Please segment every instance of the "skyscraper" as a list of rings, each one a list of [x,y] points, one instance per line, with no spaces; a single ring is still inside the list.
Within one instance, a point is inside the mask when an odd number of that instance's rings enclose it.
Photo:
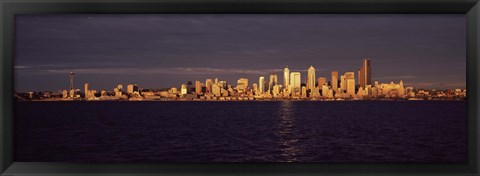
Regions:
[[[341,88],[343,92],[344,91],[346,90],[346,82],[345,75],[341,75],[343,76],[340,76],[340,90]]]
[[[307,83],[306,90],[310,90],[315,87],[315,83],[316,79],[315,74],[315,68],[311,65],[308,70],[307,77]]]
[[[265,89],[265,81],[264,76],[260,76],[259,79],[258,87],[259,91],[258,90],[259,94],[260,94],[264,93]]]
[[[200,94],[202,93],[202,86],[200,82],[201,81],[196,80],[195,83],[195,93]]]
[[[370,59],[366,58],[364,58],[362,62],[362,67],[360,68],[358,72],[359,86],[363,88],[364,88],[368,85],[371,85],[371,74]]]
[[[84,90],[85,98],[89,98],[90,97],[89,94],[89,83],[85,83],[84,86]]]
[[[85,92],[85,96],[87,96],[87,94],[90,89],[90,84],[86,83],[85,82],[84,88],[85,88],[84,92],[85,90],[84,94]]]
[[[301,76],[300,72],[291,72],[290,75],[290,86],[291,92],[293,96],[298,96],[300,95],[301,87]]]
[[[347,93],[351,95],[355,95],[355,79],[353,78],[349,78],[351,79],[347,79]]]
[[[346,72],[345,74],[346,86],[346,90],[348,94],[353,95],[355,94],[355,76],[354,72]]]
[[[332,78],[331,79],[331,83],[333,91],[336,92],[338,91],[338,71],[332,71],[331,74]]]
[[[287,65],[284,69],[284,81],[283,79],[284,87],[287,88],[288,88],[290,81],[289,82],[290,72],[288,67]]]
[[[277,74],[270,74],[269,81],[269,86],[268,90],[271,91],[273,90],[273,86],[274,86],[278,84],[278,79]]]

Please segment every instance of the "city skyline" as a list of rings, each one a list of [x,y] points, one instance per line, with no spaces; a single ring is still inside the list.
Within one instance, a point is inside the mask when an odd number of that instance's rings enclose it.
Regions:
[[[97,90],[90,87],[90,83],[86,82],[83,90],[74,87],[75,72],[69,72],[69,90],[37,92],[33,91],[25,92],[15,92],[16,99],[22,101],[71,101],[75,100],[98,101],[164,101],[205,100],[209,101],[252,100],[322,100],[333,101],[356,100],[458,100],[466,98],[466,90],[458,88],[446,90],[434,90],[410,87],[401,80],[397,83],[393,81],[389,82],[380,82],[376,80],[371,80],[372,75],[371,58],[363,58],[357,75],[355,77],[355,72],[345,72],[339,79],[337,70],[332,71],[330,79],[325,77],[316,77],[315,68],[312,64],[307,70],[306,78],[302,80],[302,72],[291,72],[287,65],[283,70],[283,83],[278,82],[278,74],[272,72],[268,77],[268,82],[263,75],[258,76],[258,83],[253,82],[251,87],[248,78],[241,77],[236,82],[228,82],[217,77],[213,78],[206,78],[204,83],[199,80],[183,82],[179,87],[145,89],[137,84],[127,83],[127,89],[123,89],[123,82],[113,87],[113,91],[106,89]]]
[[[276,15],[20,15],[17,19],[16,33],[15,86],[15,91],[48,90],[68,89],[68,73],[75,72],[75,87],[80,88],[83,82],[89,82],[93,89],[111,89],[112,85],[134,83],[146,88],[173,87],[185,82],[218,77],[230,83],[236,83],[239,78],[258,80],[258,75],[263,75],[268,87],[270,73],[277,73],[279,83],[283,81],[283,68],[288,65],[291,72],[302,72],[302,79],[306,78],[306,68],[314,65],[316,78],[325,77],[330,79],[331,71],[337,70],[341,74],[347,72],[354,72],[356,76],[360,75],[358,63],[362,58],[367,57],[375,60],[371,80],[386,82],[392,80],[404,80],[408,86],[431,89],[442,89],[465,88],[466,71],[464,19],[464,15]],[[73,28],[78,25],[84,26],[79,28]]]

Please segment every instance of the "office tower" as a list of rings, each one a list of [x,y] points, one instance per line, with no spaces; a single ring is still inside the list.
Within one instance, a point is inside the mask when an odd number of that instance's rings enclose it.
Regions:
[[[183,95],[187,94],[187,85],[186,84],[182,84],[181,87],[181,94]]]
[[[346,90],[347,85],[346,87],[347,84],[346,83],[345,75],[341,75],[343,76],[340,76],[340,89],[345,90]]]
[[[197,94],[201,94],[202,92],[202,86],[200,82],[201,81],[196,80],[195,83],[195,93]]]
[[[128,94],[132,94],[134,91],[134,86],[132,84],[128,84],[127,87],[127,92]]]
[[[71,72],[70,73],[70,90],[73,90],[74,88],[74,77],[75,73]]]
[[[315,83],[316,79],[315,74],[315,69],[312,65],[308,68],[307,77],[307,84],[306,89],[309,90],[311,90],[314,86],[315,88]]]
[[[269,85],[268,90],[271,91],[273,90],[273,86],[277,85],[278,83],[278,79],[277,74],[270,74],[269,81]]]
[[[84,86],[84,92],[85,98],[89,98],[90,97],[89,92],[89,83],[85,83]]]
[[[265,83],[264,76],[260,76],[259,79],[259,84],[258,82],[259,88],[259,94],[260,94],[264,93],[265,89]]]
[[[334,92],[337,92],[338,88],[338,71],[332,71],[331,74],[331,85]]]
[[[260,94],[258,92],[258,84],[255,83],[251,86],[253,86],[253,91],[255,94],[256,95]]]
[[[247,90],[248,84],[248,79],[246,78],[241,78],[237,80],[237,91],[241,92],[245,92],[246,88]]]
[[[283,83],[285,88],[288,88],[289,86],[290,81],[289,76],[290,78],[290,72],[288,67],[287,65],[284,69],[284,76]]]
[[[327,79],[324,77],[319,77],[318,80],[318,88],[321,89],[323,85],[327,85]]]
[[[353,95],[355,94],[355,86],[356,88],[355,79],[355,73],[353,72],[346,72],[345,75],[346,87],[345,91],[346,90],[348,94]]]
[[[355,95],[355,80],[354,78],[350,78],[348,79],[347,80],[347,93],[351,95]]]
[[[362,62],[362,67],[360,68],[358,72],[359,86],[365,88],[367,84],[368,85],[371,85],[371,74],[370,59],[366,58],[364,58]]]
[[[85,83],[84,86],[84,93],[87,93],[89,90],[89,83]]]
[[[212,79],[206,79],[205,83],[206,89],[207,92],[210,93],[212,92],[212,87],[213,83]],[[215,80],[218,81],[218,79]]]
[[[290,83],[289,87],[290,87],[292,95],[294,96],[298,96],[300,95],[301,87],[301,76],[300,72],[291,72],[290,75]]]

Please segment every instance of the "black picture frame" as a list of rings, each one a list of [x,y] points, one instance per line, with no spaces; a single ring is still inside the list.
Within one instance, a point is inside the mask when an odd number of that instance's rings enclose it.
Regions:
[[[480,5],[479,0],[115,0],[0,0],[0,10],[1,14],[0,25],[0,51],[1,55],[0,70],[0,137],[0,169],[3,175],[144,175],[248,175],[419,175],[479,175],[479,126],[478,101],[480,97],[479,91],[480,27]],[[224,13],[250,13],[263,14],[276,13],[299,14],[317,13],[340,14],[377,14],[381,13],[394,14],[465,14],[467,19],[467,91],[468,135],[468,161],[464,163],[296,163],[100,163],[96,164],[80,163],[15,162],[14,157],[13,102],[14,54],[14,22],[15,14],[55,14],[57,13],[76,14],[80,13],[91,14],[135,14],[139,13],[148,14],[167,13],[171,14]]]

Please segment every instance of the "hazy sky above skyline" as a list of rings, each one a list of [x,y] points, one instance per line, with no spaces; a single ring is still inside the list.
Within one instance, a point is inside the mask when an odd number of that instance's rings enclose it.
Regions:
[[[371,59],[372,81],[389,82],[403,80],[406,85],[421,88],[466,88],[466,25],[465,16],[461,14],[449,15],[298,15],[170,15],[163,14],[154,15],[19,15],[15,17],[15,91],[61,90],[69,87],[69,72],[76,72],[75,88],[83,88],[84,82],[89,82],[92,89],[104,89],[111,90],[119,83],[126,84],[135,83],[144,88],[179,87],[182,83],[216,77],[236,86],[236,80],[242,77],[248,78],[250,86],[258,81],[259,75],[268,78],[269,73],[278,73],[279,82],[283,82],[283,69],[287,64],[291,71],[300,71],[305,82],[307,68],[312,64],[316,69],[316,76],[331,78],[330,72],[337,69],[341,75],[347,71],[357,72],[361,65],[361,59],[367,57]]]

